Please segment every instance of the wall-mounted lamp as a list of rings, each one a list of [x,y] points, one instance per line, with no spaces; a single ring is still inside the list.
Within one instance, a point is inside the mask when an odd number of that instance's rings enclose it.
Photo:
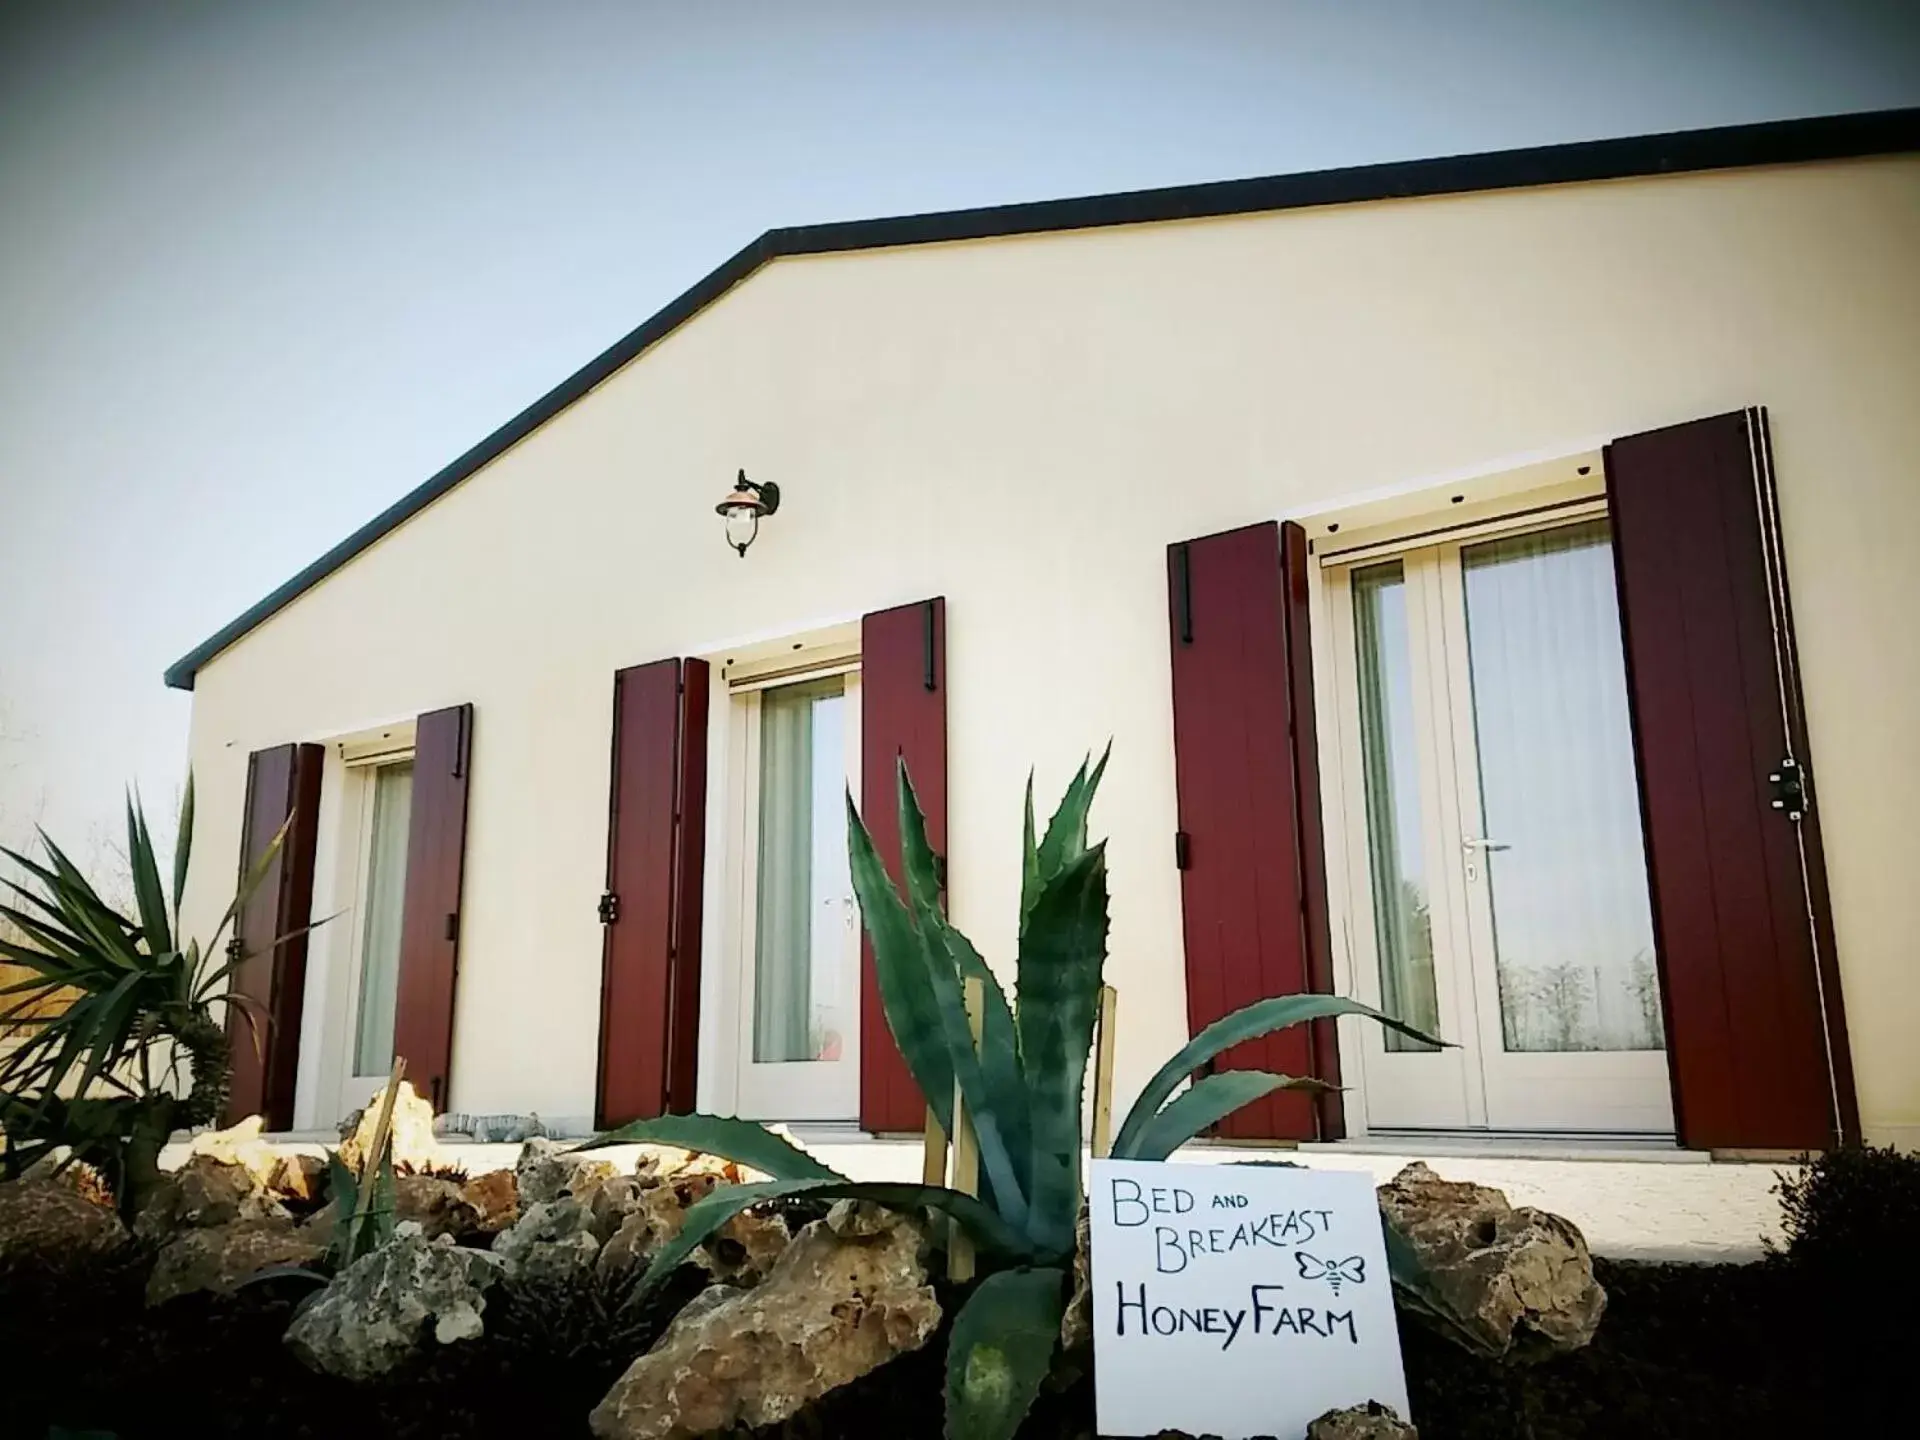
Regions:
[[[780,487],[774,482],[756,483],[749,480],[741,469],[734,490],[716,506],[716,512],[724,518],[726,541],[743,557],[756,536],[761,517],[777,513],[780,501]]]

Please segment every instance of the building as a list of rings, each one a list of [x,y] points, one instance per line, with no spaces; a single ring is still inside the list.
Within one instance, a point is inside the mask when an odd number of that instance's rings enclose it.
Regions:
[[[1752,126],[769,233],[174,666],[167,683],[192,690],[198,855],[250,857],[293,815],[285,848],[242,925],[252,946],[322,915],[336,918],[242,973],[274,1017],[267,1044],[244,1052],[235,1101],[283,1128],[322,1128],[365,1099],[398,1049],[445,1109],[528,1113],[579,1128],[675,1107],[906,1131],[922,1113],[862,977],[838,792],[851,785],[889,847],[892,771],[903,755],[927,803],[956,921],[995,963],[1012,960],[1024,786],[1049,803],[1086,752],[1114,744],[1094,828],[1109,838],[1122,1100],[1200,1023],[1262,994],[1325,988],[1379,1002],[1457,1042],[1434,1052],[1357,1024],[1274,1038],[1239,1059],[1342,1081],[1329,1101],[1274,1096],[1224,1127],[1241,1139],[1328,1139],[1405,1131],[1673,1135],[1686,1148],[1754,1152],[1826,1147],[1845,1135],[1920,1146],[1912,817],[1920,813],[1920,649],[1906,632],[1920,598],[1909,546],[1920,519],[1920,110]],[[714,508],[740,472],[781,497],[740,555]],[[234,872],[208,863],[191,878],[188,917],[206,934],[231,896]]]

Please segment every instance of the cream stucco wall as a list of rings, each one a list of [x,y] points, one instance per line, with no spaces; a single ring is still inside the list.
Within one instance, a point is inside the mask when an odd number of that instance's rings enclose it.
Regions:
[[[948,598],[954,915],[990,957],[1008,955],[1017,898],[1019,803],[1029,764],[1049,795],[1088,748],[1115,740],[1096,823],[1113,841],[1113,978],[1124,996],[1118,1087],[1127,1095],[1184,1036],[1164,567],[1167,542],[1445,475],[1500,470],[1515,456],[1575,453],[1596,440],[1762,402],[1770,411],[1861,1108],[1871,1132],[1920,1143],[1920,963],[1916,963],[1913,817],[1920,814],[1920,646],[1909,636],[1920,511],[1920,160],[1896,159],[1554,188],[782,261],[760,273],[587,398],[200,670],[191,753],[202,799],[189,913],[204,930],[226,900],[249,749],[340,734],[461,700],[477,707],[452,1109],[585,1115],[594,1085],[611,673],[615,667],[827,622],[938,592]],[[712,504],[737,467],[782,484],[786,502],[744,562],[723,547]],[[337,926],[315,944],[315,997],[346,938]]]

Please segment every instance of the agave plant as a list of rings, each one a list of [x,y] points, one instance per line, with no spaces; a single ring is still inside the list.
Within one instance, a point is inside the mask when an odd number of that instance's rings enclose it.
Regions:
[[[1094,1029],[1107,942],[1108,898],[1104,842],[1088,845],[1087,815],[1107,763],[1080,766],[1043,836],[1036,841],[1031,779],[1027,793],[1015,994],[1012,1003],[973,945],[945,917],[925,821],[903,764],[898,787],[903,887],[892,885],[858,812],[848,801],[852,871],[889,1027],[930,1109],[950,1135],[956,1087],[979,1144],[981,1183],[978,1197],[937,1185],[854,1182],[756,1123],[704,1114],[642,1120],[595,1137],[580,1148],[655,1140],[725,1156],[773,1178],[717,1190],[689,1209],[680,1234],[653,1257],[641,1289],[658,1285],[735,1214],[758,1203],[791,1196],[862,1199],[910,1211],[934,1211],[967,1232],[988,1272],[954,1320],[947,1365],[948,1440],[1003,1440],[1015,1432],[1049,1368],[1059,1332],[1080,1202],[1084,1080]],[[1418,1031],[1357,1002],[1333,996],[1296,995],[1266,999],[1209,1025],[1155,1073],[1126,1117],[1112,1146],[1115,1158],[1160,1159],[1243,1105],[1276,1090],[1324,1090],[1319,1080],[1254,1071],[1206,1075],[1175,1096],[1182,1082],[1230,1047],[1290,1025],[1324,1017],[1360,1014],[1424,1040]],[[966,981],[978,979],[984,1004],[977,1046],[964,1002]]]
[[[170,893],[164,887],[143,809],[132,796],[127,803],[128,846],[136,914],[125,916],[104,900],[58,845],[41,832],[46,865],[9,849],[2,852],[38,886],[6,882],[24,906],[0,906],[23,939],[0,939],[0,957],[31,972],[0,989],[0,1033],[10,1046],[0,1058],[0,1126],[6,1133],[5,1170],[11,1177],[58,1146],[101,1171],[125,1216],[135,1214],[157,1179],[159,1153],[172,1131],[211,1123],[225,1106],[231,1071],[231,1042],[213,1007],[256,1003],[224,988],[239,958],[211,965],[222,935],[277,853],[279,838],[261,856],[206,946],[178,934],[178,917],[191,855],[193,788],[189,778],[180,813]],[[179,1094],[178,1066],[184,1057],[191,1085]]]

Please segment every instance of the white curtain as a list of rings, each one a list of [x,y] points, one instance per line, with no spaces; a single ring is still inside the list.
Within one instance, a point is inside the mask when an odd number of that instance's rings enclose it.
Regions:
[[[1352,577],[1368,849],[1382,1009],[1432,1035],[1440,1032],[1418,778],[1408,606],[1402,563],[1397,560],[1355,571]],[[1398,1052],[1435,1048],[1394,1031],[1385,1031],[1385,1047]]]
[[[411,762],[379,766],[373,778],[372,814],[367,863],[354,1060],[355,1076],[386,1076],[393,1061],[394,1029],[411,805]]]
[[[1663,1033],[1608,523],[1599,520],[1462,547],[1474,722],[1480,774],[1483,836],[1509,847],[1487,855],[1505,1046],[1509,1051],[1642,1050],[1662,1048]]]
[[[760,781],[753,1015],[753,1058],[756,1063],[784,1063],[837,1057],[844,1027],[843,966],[851,889],[846,833],[845,680],[839,676],[766,690],[760,701]]]

